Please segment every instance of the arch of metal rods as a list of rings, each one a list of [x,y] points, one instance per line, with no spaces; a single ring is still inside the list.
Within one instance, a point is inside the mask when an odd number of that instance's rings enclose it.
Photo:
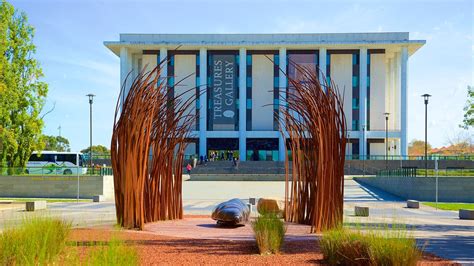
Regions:
[[[145,223],[161,220],[178,219],[183,218],[182,195],[182,168],[186,140],[196,116],[189,113],[194,106],[195,94],[184,101],[182,96],[196,88],[192,88],[179,95],[173,95],[174,87],[166,86],[166,79],[160,80],[161,68],[166,66],[166,60],[151,71],[142,70],[133,81],[124,102],[119,102],[125,92],[127,81],[123,84],[116,108],[111,146],[111,158],[114,176],[116,211],[117,220],[122,227],[143,229]],[[180,86],[178,81],[175,86]]]
[[[280,121],[280,130],[285,129],[288,134],[285,138],[287,149],[291,151],[292,160],[286,155],[285,217],[287,221],[311,225],[312,231],[317,232],[327,229],[333,228],[342,224],[343,214],[343,186],[346,139],[346,122],[343,107],[343,103],[340,92],[334,82],[319,79],[319,70],[310,69],[293,64],[296,69],[300,74],[297,80],[288,77],[289,84],[286,97],[281,99],[279,110],[282,115]]]

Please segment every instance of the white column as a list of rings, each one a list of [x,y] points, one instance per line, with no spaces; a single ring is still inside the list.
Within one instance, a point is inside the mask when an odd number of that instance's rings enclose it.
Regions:
[[[400,73],[400,87],[401,95],[400,93],[401,100],[400,98],[401,104],[400,116],[401,124],[401,155],[408,155],[407,136],[407,111],[408,113],[407,106],[407,89],[408,55],[408,49],[406,46],[402,48],[401,52]]]
[[[389,72],[390,79],[391,99],[392,105],[391,112],[393,113],[391,121],[392,121],[391,126],[391,128],[395,130],[399,130],[400,128],[398,123],[400,115],[398,105],[398,94],[399,90],[397,87],[397,81],[396,83],[397,75],[397,67],[396,69],[397,54],[394,53],[392,58],[390,60],[390,74]]]
[[[199,71],[200,73],[200,85],[199,83],[201,93],[199,98],[200,104],[199,108],[200,115],[199,120],[199,155],[204,157],[207,152],[207,85],[208,87],[207,80],[207,52],[206,48],[201,48],[200,51],[200,63],[199,61],[200,67]]]
[[[394,113],[391,111],[393,103],[392,102],[391,90],[390,83],[390,59],[386,54],[385,59],[385,89],[385,105],[384,112],[386,112],[390,113],[388,124],[388,130],[391,131],[394,129],[391,125],[392,121],[394,117]],[[392,140],[389,139],[388,143],[390,148],[387,154],[389,155],[393,155]]]
[[[360,81],[359,86],[359,127],[360,132],[359,143],[360,147],[359,149],[360,155],[365,156],[367,153],[367,147],[366,134],[362,131],[364,126],[367,132],[367,110],[366,106],[367,100],[367,48],[360,48],[359,77]]]
[[[320,48],[319,51],[319,67],[320,71],[319,76],[320,82],[324,84],[326,79],[326,75],[327,59],[327,52],[326,48]]]
[[[245,161],[246,159],[246,119],[247,121],[246,112],[246,76],[247,78],[246,69],[246,55],[247,53],[245,48],[240,48],[239,53],[239,161]]]
[[[279,51],[279,65],[280,69],[279,76],[279,100],[280,104],[282,104],[286,102],[286,97],[287,79],[286,75],[287,65],[287,57],[286,48],[280,48]],[[286,150],[286,146],[285,141],[283,135],[280,134],[279,139],[279,158],[280,162],[285,160]],[[284,129],[284,125],[280,125],[283,127]],[[281,112],[280,115],[282,115]]]
[[[128,77],[129,73],[131,70],[131,54],[128,48],[124,47],[120,47],[120,87],[121,89],[124,85],[125,87],[124,92],[122,96],[122,103],[123,103],[129,91],[132,77]]]
[[[163,63],[161,70],[161,76],[163,81],[167,83],[167,75],[168,77],[167,70],[167,58],[168,54],[167,53],[167,49],[165,48],[160,48],[160,62],[164,62]]]

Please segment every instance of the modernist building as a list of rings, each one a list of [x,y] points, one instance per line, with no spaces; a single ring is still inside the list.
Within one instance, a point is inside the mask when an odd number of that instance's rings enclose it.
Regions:
[[[325,75],[336,83],[343,94],[349,141],[346,153],[350,155],[386,155],[407,155],[407,98],[408,58],[426,43],[422,40],[409,40],[409,33],[342,33],[320,34],[120,34],[120,41],[108,41],[104,44],[120,58],[122,84],[129,72],[135,75],[142,67],[153,68],[163,59],[168,58],[168,64],[162,74],[170,86],[187,76],[192,75],[174,88],[175,95],[196,87],[207,88],[207,93],[200,94],[193,112],[198,116],[190,144],[186,152],[190,154],[208,155],[211,151],[233,151],[242,160],[284,160],[285,145],[278,129],[278,101],[288,84],[285,72],[292,78],[298,75],[292,63],[325,70]],[[389,113],[388,120],[388,152],[385,145],[386,131],[385,113]]]

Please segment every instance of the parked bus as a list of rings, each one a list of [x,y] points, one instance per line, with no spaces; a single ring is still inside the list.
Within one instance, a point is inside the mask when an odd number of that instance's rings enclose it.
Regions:
[[[45,151],[39,152],[33,152],[27,164],[26,169],[26,174],[45,175],[60,175],[83,174],[87,174],[87,168],[83,167],[84,163],[84,159],[82,153],[76,152],[67,152]]]

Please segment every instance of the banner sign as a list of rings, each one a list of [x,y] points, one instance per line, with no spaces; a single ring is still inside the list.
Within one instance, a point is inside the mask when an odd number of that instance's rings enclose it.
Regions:
[[[236,73],[237,69],[236,68],[235,55],[225,55],[217,54],[212,57],[212,92],[211,96],[212,104],[212,118],[214,130],[234,130],[236,115]]]

